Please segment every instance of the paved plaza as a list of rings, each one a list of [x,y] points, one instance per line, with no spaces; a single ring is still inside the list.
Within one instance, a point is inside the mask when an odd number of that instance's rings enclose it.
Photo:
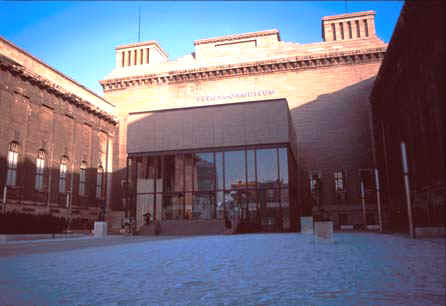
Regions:
[[[441,238],[412,240],[402,236],[367,233],[336,233],[334,243],[315,242],[312,235],[290,233],[286,234],[264,234],[188,237],[111,237],[104,239],[85,238],[49,241],[8,242],[0,245],[0,305],[149,305],[153,304],[208,305],[394,305],[446,305],[446,240]]]

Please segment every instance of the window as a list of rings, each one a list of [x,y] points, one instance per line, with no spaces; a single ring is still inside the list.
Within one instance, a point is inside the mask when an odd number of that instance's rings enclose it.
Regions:
[[[65,156],[63,156],[61,161],[59,173],[59,193],[65,193],[66,191],[66,186],[67,170],[67,166],[68,158]]]
[[[319,206],[321,202],[321,175],[319,171],[313,171],[310,176],[310,188],[311,196],[315,203],[315,205]]]
[[[344,180],[343,171],[338,171],[334,172],[334,173],[335,191],[339,192],[340,191],[344,191]]]
[[[18,143],[14,142],[13,142],[9,144],[8,155],[7,176],[7,186],[15,186],[16,184],[17,171],[18,155]]]
[[[334,172],[334,181],[335,187],[336,199],[340,201],[345,201],[346,199],[346,193],[344,189],[344,175],[342,170]]]
[[[43,150],[39,150],[38,155],[36,161],[36,165],[35,184],[35,189],[39,191],[42,191],[44,182],[44,178],[45,160],[45,151]]]
[[[101,199],[102,197],[102,193],[103,175],[103,170],[102,166],[99,166],[97,170],[97,174],[96,189],[96,198]]]
[[[310,189],[311,193],[315,193],[319,192],[320,188],[320,174],[315,172],[311,174],[310,179]]]
[[[82,162],[80,167],[79,184],[79,195],[84,196],[86,195],[85,184],[86,186],[86,169],[87,167],[86,162]]]

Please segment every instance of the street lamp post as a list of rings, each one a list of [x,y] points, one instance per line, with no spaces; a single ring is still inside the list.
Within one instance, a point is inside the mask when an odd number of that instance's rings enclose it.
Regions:
[[[3,207],[4,213],[6,213],[7,197],[7,187],[5,184],[3,191]]]
[[[360,183],[361,195],[362,211],[363,221],[363,225],[365,231],[367,228],[366,208],[365,202],[365,198],[364,183],[362,179]]]
[[[413,218],[412,204],[411,197],[411,193],[409,177],[409,173],[407,157],[406,145],[404,141],[400,143],[402,159],[402,166],[404,181],[406,199],[407,209],[408,222],[409,228],[409,233],[411,238],[415,238],[415,234]]]
[[[71,231],[70,230],[71,220],[72,214],[71,195],[69,191],[67,191],[66,195],[66,199],[67,217],[67,232]]]

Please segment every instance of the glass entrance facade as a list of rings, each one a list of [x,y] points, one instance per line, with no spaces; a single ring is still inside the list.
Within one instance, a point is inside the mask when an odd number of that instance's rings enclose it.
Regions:
[[[271,231],[288,231],[296,229],[297,214],[295,169],[296,165],[294,158],[286,145],[263,147],[251,147],[206,151],[164,153],[155,155],[151,154],[137,154],[129,156],[128,180],[136,192],[135,215],[140,223],[144,222],[142,216],[149,213],[152,219],[160,220],[185,219],[195,220],[199,219],[206,220],[214,219],[231,220],[238,218],[240,232]]]

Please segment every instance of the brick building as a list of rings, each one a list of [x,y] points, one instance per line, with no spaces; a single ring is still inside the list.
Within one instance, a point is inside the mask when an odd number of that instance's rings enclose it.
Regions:
[[[387,46],[376,36],[373,11],[324,17],[322,21],[322,42],[303,44],[281,41],[279,30],[271,30],[203,39],[194,42],[195,51],[176,60],[169,60],[167,53],[155,40],[116,47],[116,68],[101,81],[106,100],[115,105],[120,127],[114,146],[113,168],[117,171],[113,189],[118,193],[129,163],[129,177],[137,194],[137,215],[142,223],[141,214],[148,211],[159,219],[194,217],[194,203],[207,203],[216,209],[225,204],[234,184],[250,186],[260,195],[271,189],[271,195],[289,192],[290,203],[279,201],[279,207],[285,208],[280,216],[284,228],[298,229],[297,218],[308,204],[326,210],[337,226],[362,224],[365,210],[368,217],[367,224],[378,224],[374,186],[368,185],[364,188],[365,206],[361,204],[360,173],[372,173],[373,163],[369,95]],[[200,190],[196,165],[204,161],[215,165],[212,190]],[[240,173],[227,167],[225,161],[239,159]],[[112,204],[113,209],[122,209],[121,198],[117,193]],[[269,173],[274,173],[273,177],[258,177],[270,164]],[[262,206],[259,195],[253,203],[247,203],[246,207]],[[167,217],[166,210],[183,209],[179,214],[170,211]],[[284,163],[289,167],[279,171]]]
[[[25,213],[42,214],[50,213],[54,216],[75,218],[93,221],[97,220],[102,200],[109,202],[110,193],[112,145],[117,123],[114,115],[114,106],[102,98],[8,41],[0,37],[0,187],[2,191],[2,212],[16,211]]]
[[[443,1],[406,1],[403,7],[387,51],[386,56],[375,82],[371,96],[373,111],[376,160],[380,173],[383,199],[383,216],[384,228],[408,232],[414,236],[420,234],[433,227],[444,227],[446,220],[446,197],[445,104],[446,57],[445,38],[445,5]],[[404,143],[407,158],[408,198],[406,191],[403,163],[402,142]]]

